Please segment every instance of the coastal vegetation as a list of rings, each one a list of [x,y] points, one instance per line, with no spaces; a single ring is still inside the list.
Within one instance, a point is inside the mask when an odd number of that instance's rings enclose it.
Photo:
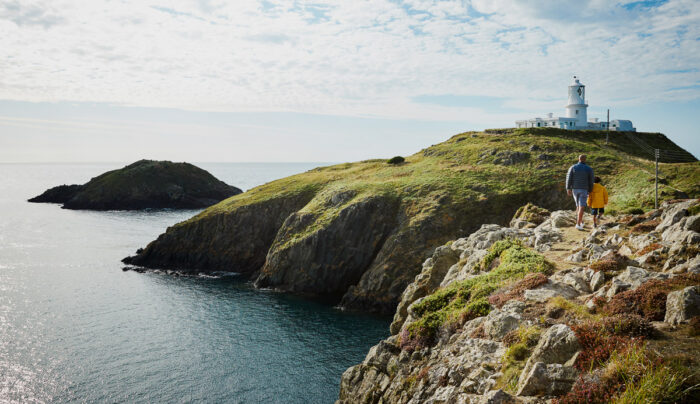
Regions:
[[[403,290],[418,272],[421,263],[434,248],[460,235],[472,232],[484,223],[506,224],[518,209],[529,202],[550,210],[569,208],[573,205],[563,188],[564,173],[580,153],[587,153],[591,164],[610,192],[610,211],[653,208],[653,184],[647,180],[654,167],[645,151],[621,134],[613,134],[606,145],[604,132],[530,128],[526,129],[504,129],[462,133],[405,158],[403,164],[387,164],[387,160],[369,160],[317,168],[265,184],[216,204],[190,219],[174,226],[134,256],[124,259],[127,264],[139,267],[192,271],[234,270],[256,280],[256,285],[325,298],[349,309],[392,313]],[[659,186],[662,200],[700,194],[700,163],[660,164],[666,180]],[[657,133],[636,133],[648,145],[685,153],[665,136]],[[619,176],[630,176],[634,181],[625,181]]]

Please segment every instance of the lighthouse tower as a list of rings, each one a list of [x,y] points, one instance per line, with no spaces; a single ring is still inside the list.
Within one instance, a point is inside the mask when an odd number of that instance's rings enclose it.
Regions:
[[[588,106],[585,101],[585,87],[576,76],[573,76],[573,83],[568,88],[568,104],[566,107],[566,117],[576,119],[575,127],[579,128],[586,128],[588,124],[587,119],[587,108]]]

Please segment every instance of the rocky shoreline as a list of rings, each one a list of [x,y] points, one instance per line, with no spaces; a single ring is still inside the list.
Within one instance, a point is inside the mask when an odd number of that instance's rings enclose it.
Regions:
[[[677,377],[674,383],[656,387],[656,393],[676,398],[677,402],[691,402],[698,397],[697,389],[684,390],[699,381],[700,316],[700,200],[672,201],[643,215],[618,216],[588,233],[575,232],[573,211],[548,211],[532,206],[521,209],[508,226],[484,225],[467,237],[453,240],[435,249],[411,284],[404,290],[391,327],[392,336],[372,348],[363,362],[343,373],[339,403],[544,403],[555,399],[556,403],[603,402],[653,389],[641,382],[655,375]],[[628,374],[623,384],[610,369]]]

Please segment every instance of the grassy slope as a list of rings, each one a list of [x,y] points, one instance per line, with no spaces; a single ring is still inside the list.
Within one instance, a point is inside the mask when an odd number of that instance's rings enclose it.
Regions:
[[[106,172],[92,179],[84,187],[81,191],[81,197],[88,200],[110,199],[137,190],[158,190],[171,183],[179,184],[189,192],[196,192],[207,188],[226,189],[228,186],[203,169],[187,163],[176,163],[168,161],[162,161],[140,160],[123,168]]]
[[[228,199],[208,209],[188,221],[195,221],[208,216],[232,211],[241,206],[258,203],[274,197],[307,192],[331,195],[341,190],[355,190],[360,197],[381,194],[400,198],[408,209],[407,214],[417,221],[422,212],[438,201],[442,195],[451,197],[453,203],[483,201],[495,195],[515,194],[545,185],[563,186],[566,168],[575,161],[579,153],[589,153],[589,161],[610,191],[610,208],[617,209],[642,206],[648,208],[653,202],[653,161],[647,160],[648,156],[645,151],[622,134],[612,132],[610,144],[605,145],[605,131],[570,131],[546,128],[519,129],[493,130],[486,133],[470,132],[457,135],[448,140],[406,158],[406,163],[399,165],[389,165],[383,160],[370,160],[318,168],[296,175],[274,181]],[[681,164],[661,164],[661,170],[668,184],[659,186],[664,199],[672,199],[676,189],[696,197],[700,191],[700,162]],[[516,151],[530,153],[530,160],[509,166],[491,164],[495,156],[489,155],[482,159],[483,152],[494,151]],[[636,133],[638,137],[653,147],[683,151],[662,134]],[[318,220],[309,230],[322,226],[339,209],[323,210]],[[543,152],[552,156],[548,168],[536,168],[543,163],[536,158]],[[320,206],[312,202],[303,210],[313,210]],[[530,152],[529,148],[535,143],[541,150]],[[488,209],[499,209],[497,205]]]

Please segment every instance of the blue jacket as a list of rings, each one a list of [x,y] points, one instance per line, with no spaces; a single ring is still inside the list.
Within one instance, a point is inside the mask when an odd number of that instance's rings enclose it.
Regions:
[[[568,169],[566,180],[566,189],[583,189],[589,192],[593,191],[594,177],[593,169],[584,163],[579,162]]]

